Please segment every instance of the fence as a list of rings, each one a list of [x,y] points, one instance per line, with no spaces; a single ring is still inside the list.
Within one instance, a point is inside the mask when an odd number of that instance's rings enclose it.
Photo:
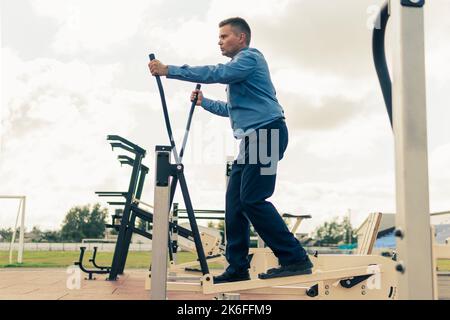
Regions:
[[[24,243],[24,251],[78,251],[81,246],[86,247],[88,251],[93,249],[93,247],[98,247],[98,250],[102,252],[113,252],[115,247],[115,243]],[[331,247],[305,247],[305,248],[309,254],[314,254],[316,251],[320,254],[352,254],[356,252],[356,250],[344,250]],[[151,251],[152,247],[151,243],[132,243],[130,246],[130,251]],[[0,242],[0,251],[9,251],[10,243]],[[393,251],[388,248],[378,248],[374,250],[373,254],[380,254],[385,251]],[[14,250],[18,250],[18,243],[14,243]],[[178,251],[183,251],[180,247]]]
[[[93,247],[98,247],[98,251],[109,252],[113,252],[115,247],[115,243],[24,243],[24,251],[78,251],[81,246],[85,247],[89,250],[93,250]],[[152,247],[151,243],[131,243],[130,246],[130,251],[151,251]],[[0,243],[0,251],[9,251],[10,243]],[[18,243],[14,243],[14,250],[17,250],[18,246]]]

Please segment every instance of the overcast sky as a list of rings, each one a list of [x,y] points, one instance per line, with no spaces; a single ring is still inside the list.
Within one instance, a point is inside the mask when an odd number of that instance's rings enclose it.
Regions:
[[[371,211],[395,212],[393,138],[371,58],[371,32],[368,25],[380,0],[196,0],[192,1],[132,0],[1,0],[1,64],[0,195],[27,195],[27,227],[38,226],[44,229],[58,229],[70,207],[102,201],[93,194],[99,190],[126,190],[130,172],[129,168],[120,166],[106,140],[107,134],[119,134],[149,151],[143,162],[151,168],[144,191],[143,201],[153,202],[153,146],[168,144],[156,85],[147,68],[148,54],[154,52],[163,63],[199,65],[223,63],[228,60],[221,55],[218,46],[218,22],[233,15],[246,18],[252,29],[252,45],[266,56],[279,100],[286,112],[290,140],[285,159],[280,163],[276,193],[271,199],[280,211],[311,214],[314,218],[306,223],[301,231],[311,231],[326,220],[351,212],[352,223],[357,227]],[[450,110],[447,96],[450,91],[450,19],[450,0],[428,0],[425,10],[430,194],[431,211],[450,211]],[[236,146],[228,119],[215,116],[199,108],[196,112],[185,158],[187,180],[195,208],[224,209],[225,157],[235,154]],[[189,107],[189,95],[195,84],[163,79],[177,142],[181,141]],[[17,205],[13,201],[0,201],[0,228],[14,225]],[[223,85],[203,85],[205,97],[226,100]]]

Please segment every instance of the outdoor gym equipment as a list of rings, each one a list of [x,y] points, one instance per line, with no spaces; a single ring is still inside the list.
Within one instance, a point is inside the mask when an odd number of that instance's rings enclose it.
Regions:
[[[433,275],[432,234],[430,227],[430,215],[429,204],[426,105],[424,29],[423,8],[425,4],[425,0],[388,0],[383,7],[379,17],[381,29],[374,29],[373,44],[374,60],[386,105],[394,132],[396,168],[396,229],[398,260],[396,267],[399,284],[399,299],[431,299],[436,298],[435,279]],[[393,46],[393,83],[391,82],[386,62],[383,41],[388,18],[391,17],[394,37]]]
[[[121,153],[118,157],[119,163],[133,167],[130,179],[128,191],[99,191],[95,193],[101,197],[114,198],[123,198],[120,200],[107,201],[108,205],[119,207],[121,212],[120,214],[116,213],[112,215],[112,223],[105,226],[114,229],[118,232],[118,238],[115,245],[113,262],[111,266],[100,266],[96,264],[97,248],[94,247],[93,255],[89,262],[91,262],[94,268],[88,268],[83,264],[86,248],[81,246],[79,260],[74,264],[79,266],[81,270],[89,275],[88,280],[94,280],[92,274],[108,274],[108,280],[116,280],[119,275],[123,273],[125,266],[133,233],[138,234],[148,239],[152,240],[152,233],[138,228],[135,226],[137,218],[145,222],[152,223],[153,221],[152,205],[142,202],[141,198],[144,182],[149,170],[146,166],[142,164],[142,160],[146,152],[144,149],[124,138],[116,135],[109,135],[107,138],[113,149],[118,149],[131,153],[135,155],[134,159]],[[206,252],[208,253],[208,259],[214,258],[219,254],[220,238],[211,235],[206,232],[201,232],[200,236]],[[191,230],[179,226],[176,218],[179,212],[175,208],[179,206],[174,204],[174,211],[174,216],[170,224],[170,235],[187,239],[188,243],[193,241],[193,234]],[[168,243],[171,265],[176,269],[175,258],[178,247],[178,242],[171,239]],[[199,213],[204,214],[218,213],[220,211],[208,210],[198,210]],[[184,248],[195,251],[195,248]],[[143,206],[150,210],[145,210],[140,206]],[[183,208],[180,212],[186,212]],[[210,219],[215,217],[208,216]]]
[[[425,0],[388,0],[380,12],[381,29],[374,29],[374,58],[395,140],[396,172],[396,200],[397,204],[396,231],[399,262],[381,256],[367,255],[353,255],[345,256],[321,255],[311,258],[315,266],[312,274],[264,280],[259,279],[215,285],[207,267],[203,252],[198,252],[203,275],[200,281],[195,283],[169,283],[169,287],[173,290],[199,291],[205,293],[219,293],[239,291],[252,292],[262,289],[267,293],[274,291],[297,293],[304,292],[309,297],[353,299],[432,299],[436,297],[435,277],[433,278],[433,260],[431,248],[431,232],[430,228],[427,159],[426,116],[423,9]],[[162,258],[153,263],[151,278],[151,299],[166,299],[167,281],[167,250],[163,244],[167,242],[168,216],[170,205],[169,181],[171,176],[182,173],[183,167],[177,158],[170,128],[170,124],[160,78],[156,76],[164,111],[166,124],[171,142],[171,147],[161,146],[156,147],[156,172],[157,178],[155,188],[155,227],[158,227],[158,235],[155,231],[153,242],[159,244],[153,247],[153,254]],[[384,35],[389,16],[393,16],[395,37],[393,71],[394,85],[392,86],[386,64],[384,49]],[[183,196],[190,201],[185,181],[183,179],[182,188]],[[308,284],[307,289],[290,287],[298,284],[302,285]],[[170,163],[171,152],[175,155],[176,165]]]
[[[213,284],[213,277],[209,270],[201,242],[198,236],[198,230],[183,171],[184,168],[177,154],[167,110],[164,93],[160,77],[156,76],[157,83],[160,93],[166,126],[171,146],[156,146],[156,175],[154,208],[153,241],[152,250],[154,258],[152,262],[149,286],[152,299],[162,300],[166,299],[167,286],[171,290],[177,290],[201,292],[205,294],[241,291],[256,293],[273,293],[294,294],[314,298],[355,298],[390,299],[395,298],[396,289],[394,276],[393,272],[388,272],[389,266],[393,267],[394,261],[383,257],[367,255],[340,257],[329,255],[320,255],[312,258],[316,267],[313,275],[295,276],[263,280],[255,279],[233,283]],[[197,235],[194,239],[202,276],[199,281],[191,280],[183,282],[178,278],[170,278],[176,281],[167,283],[167,245],[169,226],[169,214],[171,203],[173,185],[170,185],[170,178],[176,176],[180,182],[192,231]],[[255,265],[266,267],[272,253],[268,249],[264,248],[254,253]],[[371,289],[370,283],[371,279],[378,279],[382,276],[382,280],[376,282],[377,290],[367,290],[366,285]],[[301,287],[289,288],[285,286],[300,283],[305,284]],[[174,154],[175,164],[170,163],[170,154]],[[336,288],[335,283],[342,284]],[[150,55],[150,59],[154,59],[154,55]],[[268,269],[255,271],[264,272]]]
[[[81,248],[80,246],[80,253],[79,260],[75,262],[74,261],[74,265],[79,266],[79,267],[83,272],[88,274],[88,278],[85,279],[88,280],[94,280],[96,279],[92,276],[95,274],[107,274],[110,272],[109,268],[105,267],[100,267],[96,265],[93,265],[98,269],[89,269],[85,266],[83,265],[83,261],[86,248],[86,247],[82,246]],[[95,261],[95,258],[97,249],[95,246],[94,250],[94,254],[93,258],[89,260],[90,262]]]

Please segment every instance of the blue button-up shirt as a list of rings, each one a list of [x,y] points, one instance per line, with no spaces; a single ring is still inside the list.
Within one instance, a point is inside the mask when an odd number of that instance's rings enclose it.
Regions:
[[[167,78],[177,79],[186,81],[202,83],[218,83],[227,84],[227,102],[211,100],[204,97],[202,101],[202,107],[207,110],[217,115],[230,118],[231,124],[235,137],[239,139],[252,132],[256,129],[284,116],[284,112],[276,97],[276,92],[271,80],[268,65],[262,53],[256,49],[252,48],[244,48],[234,56],[230,62],[223,64],[193,67],[186,65],[180,67],[169,65]]]

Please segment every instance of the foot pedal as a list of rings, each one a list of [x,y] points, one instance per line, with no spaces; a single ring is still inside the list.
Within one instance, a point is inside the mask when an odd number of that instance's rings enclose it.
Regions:
[[[263,280],[268,279],[283,277],[295,276],[300,275],[305,275],[312,274],[312,269],[306,269],[308,270],[294,271],[285,271],[268,273],[264,273],[258,274],[258,278]]]

